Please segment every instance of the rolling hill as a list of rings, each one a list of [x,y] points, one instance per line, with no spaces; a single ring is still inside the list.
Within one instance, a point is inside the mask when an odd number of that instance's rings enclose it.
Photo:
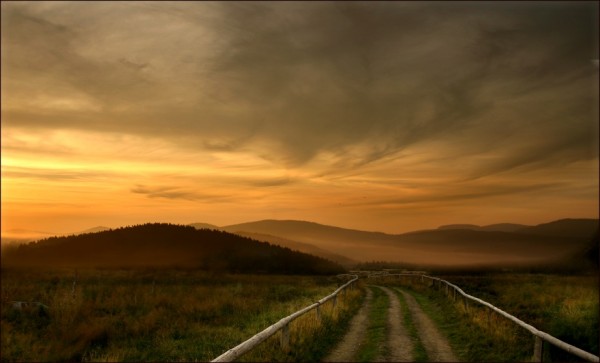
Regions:
[[[198,231],[195,227],[166,224],[147,224],[105,231],[62,237],[53,237],[5,250],[2,256],[2,267],[16,267],[20,266],[51,267],[178,267],[199,268],[208,270],[250,273],[309,274],[329,274],[343,272],[343,268],[335,263],[321,258],[221,231],[203,229]]]
[[[588,238],[598,231],[599,225],[599,221],[596,219],[563,219],[533,226],[520,230],[521,233],[535,235],[556,236],[571,237]]]
[[[355,230],[323,225],[311,222],[283,220],[267,220],[226,226],[221,229],[236,233],[250,233],[274,236],[313,245],[358,261],[395,261],[409,264],[447,266],[500,265],[512,264],[525,265],[553,264],[575,255],[588,248],[590,239],[598,227],[598,219],[587,219],[575,220],[566,219],[534,226],[504,223],[485,226],[463,225],[459,228],[445,228],[405,233],[396,235]]]
[[[280,237],[265,234],[245,232],[238,232],[236,234],[257,240],[271,243],[271,244],[289,248],[301,252],[321,257],[335,262],[343,266],[349,267],[355,265],[356,261],[346,257],[318,247],[311,244],[294,241]]]
[[[508,223],[500,223],[494,224],[484,226],[480,226],[471,224],[458,224],[446,225],[438,227],[438,229],[448,230],[449,229],[465,229],[487,231],[512,232],[519,231],[530,226],[520,224]]]

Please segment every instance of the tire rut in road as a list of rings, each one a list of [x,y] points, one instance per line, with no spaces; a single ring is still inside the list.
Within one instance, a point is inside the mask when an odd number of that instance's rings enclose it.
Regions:
[[[458,358],[454,354],[447,340],[439,331],[433,322],[423,311],[413,296],[404,290],[397,289],[404,297],[420,339],[428,355],[429,361],[446,362],[458,362]]]
[[[413,354],[413,343],[403,323],[403,316],[401,306],[397,296],[393,291],[386,287],[380,286],[376,286],[385,292],[389,299],[387,335],[387,348],[388,356],[384,357],[378,357],[377,361],[406,362],[410,362],[414,361]]]
[[[357,352],[364,341],[365,335],[365,330],[368,325],[370,308],[372,297],[372,293],[371,289],[367,288],[365,301],[355,316],[352,319],[348,331],[341,341],[325,359],[322,360],[325,362],[351,362],[356,361],[355,358]]]

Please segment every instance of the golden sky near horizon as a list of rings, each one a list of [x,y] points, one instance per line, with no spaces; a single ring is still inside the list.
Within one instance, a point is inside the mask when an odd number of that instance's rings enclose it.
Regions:
[[[149,222],[230,224],[263,219],[299,219],[351,228],[397,233],[455,223],[487,224],[505,222],[536,224],[562,218],[598,218],[598,4],[593,2],[451,2],[447,3],[391,2],[14,2],[2,2],[2,44],[1,211],[3,236],[23,235],[35,231],[70,233],[101,225],[111,227]]]

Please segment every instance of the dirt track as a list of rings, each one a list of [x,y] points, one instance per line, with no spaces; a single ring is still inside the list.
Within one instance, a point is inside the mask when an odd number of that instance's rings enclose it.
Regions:
[[[375,361],[409,362],[414,360],[413,350],[414,345],[403,323],[403,311],[397,296],[391,289],[381,286],[376,286],[386,293],[389,302],[386,341],[379,343],[387,348],[381,350],[387,352],[387,356],[378,356]],[[401,289],[396,289],[405,299],[411,318],[417,330],[418,337],[426,351],[429,361],[448,362],[457,362],[458,358],[454,354],[447,340],[439,331],[433,322],[423,311],[413,296],[409,293]],[[342,340],[323,361],[328,362],[355,362],[357,353],[366,338],[366,330],[369,324],[369,314],[373,297],[371,289],[367,287],[367,295],[361,308],[351,321],[348,331]]]
[[[457,362],[458,358],[454,354],[446,338],[442,336],[433,322],[423,311],[413,296],[405,291],[400,289],[397,289],[403,296],[407,304],[413,320],[418,332],[419,337],[428,355],[429,361],[442,362]]]
[[[403,312],[401,309],[400,303],[396,294],[388,288],[380,286],[376,286],[383,290],[388,296],[390,303],[388,310],[388,327],[387,344],[389,356],[385,357],[381,357],[376,361],[407,362],[414,361],[413,356],[413,344],[403,323]]]
[[[351,321],[348,331],[342,340],[338,345],[323,361],[326,362],[353,362],[357,352],[364,340],[366,326],[368,325],[368,318],[372,297],[372,291],[367,288],[367,295],[363,304],[363,305]]]

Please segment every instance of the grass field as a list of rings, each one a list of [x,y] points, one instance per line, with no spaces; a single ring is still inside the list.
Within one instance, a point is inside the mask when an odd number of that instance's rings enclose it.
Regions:
[[[457,275],[441,277],[461,287],[467,293],[480,298],[532,325],[562,340],[594,354],[598,355],[599,298],[598,291],[598,276],[593,275],[579,276],[546,275],[542,274],[483,274],[481,275]],[[470,303],[467,309],[460,298],[453,302],[451,296],[447,297],[443,289],[428,287],[418,280],[411,288],[422,307],[436,322],[448,337],[459,357],[467,361],[521,361],[530,359],[533,352],[533,337],[523,329],[504,318],[479,307],[474,303]],[[544,361],[580,361],[582,360],[546,343],[544,347]],[[396,278],[388,278],[388,285],[407,286]]]
[[[219,275],[189,270],[89,270],[76,272],[71,270],[34,271],[2,270],[1,351],[2,361],[202,361],[212,359],[284,317],[331,293],[340,284],[336,278],[304,276],[242,275]],[[300,344],[303,349],[294,349],[294,353],[281,351],[276,334],[243,359],[266,360],[311,360],[320,358],[343,330],[353,310],[358,308],[362,290],[354,289],[338,300],[336,310],[329,303],[322,307],[322,323],[317,323],[315,315],[310,313],[292,323],[290,345]],[[16,311],[11,304],[12,300],[41,302],[50,308],[30,311]],[[328,339],[320,339],[326,332]]]

